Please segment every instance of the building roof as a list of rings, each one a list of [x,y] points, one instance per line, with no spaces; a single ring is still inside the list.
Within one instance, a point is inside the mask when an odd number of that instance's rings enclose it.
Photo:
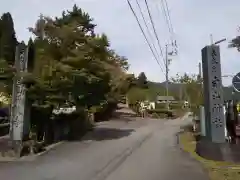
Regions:
[[[174,101],[175,100],[173,96],[157,96],[157,101],[168,101],[166,100],[170,101]]]

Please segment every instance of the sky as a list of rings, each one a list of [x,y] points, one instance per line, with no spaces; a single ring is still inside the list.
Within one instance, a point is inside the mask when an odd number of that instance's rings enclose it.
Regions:
[[[137,75],[141,72],[145,72],[149,80],[159,82],[164,81],[165,77],[160,67],[155,60],[144,38],[132,13],[129,8],[126,0],[11,0],[5,1],[1,2],[0,13],[10,12],[14,19],[16,34],[19,41],[24,40],[26,42],[31,35],[28,31],[27,27],[33,27],[40,14],[51,17],[60,16],[63,10],[71,9],[74,4],[76,4],[85,11],[89,13],[97,25],[96,31],[99,33],[105,33],[108,35],[112,48],[116,50],[120,55],[125,56],[129,59],[130,71]],[[228,49],[228,42],[234,37],[240,34],[237,29],[240,25],[240,0],[234,0],[229,1],[223,0],[168,0],[169,9],[174,32],[178,47],[178,56],[171,57],[172,61],[169,68],[170,70],[169,74],[172,78],[178,73],[198,73],[198,63],[201,62],[201,49],[205,46],[211,44],[210,35],[211,33],[214,41],[227,37],[227,41],[220,44],[222,73],[224,75],[234,75],[240,71],[240,53],[235,49]],[[161,45],[164,51],[165,44],[170,43],[170,35],[167,28],[162,11],[157,8],[161,0],[148,0],[148,1]],[[136,0],[130,0],[139,18],[141,17],[136,5]],[[146,9],[144,5],[144,0],[138,0],[144,11],[145,17],[148,18]],[[227,85],[231,84],[231,78],[223,78],[223,84]],[[151,25],[149,19],[146,21]],[[159,60],[162,64],[163,59]],[[143,22],[140,18],[140,22],[143,24]]]

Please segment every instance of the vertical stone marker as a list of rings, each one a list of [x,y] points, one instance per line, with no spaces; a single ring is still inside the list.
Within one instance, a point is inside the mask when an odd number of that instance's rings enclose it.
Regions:
[[[206,122],[206,137],[210,140],[215,143],[224,143],[225,141],[225,134],[224,132],[225,126],[223,110],[223,96],[222,87],[221,70],[220,55],[220,51],[219,46],[213,45],[209,46],[207,46],[202,49],[202,61],[204,88],[204,105]]]
[[[21,77],[21,73],[27,72],[28,54],[28,49],[23,42],[17,46],[16,50],[15,61],[16,75],[13,80],[12,105],[11,103],[10,127],[10,134],[12,142],[13,147],[17,156],[20,156],[20,154],[22,146],[23,133],[25,120],[26,94],[26,88],[22,81],[24,79]]]
[[[199,114],[200,118],[200,122],[201,134],[204,138],[206,135],[206,125],[205,121],[206,121],[205,117],[205,113],[204,108],[203,106],[200,106],[200,113]]]

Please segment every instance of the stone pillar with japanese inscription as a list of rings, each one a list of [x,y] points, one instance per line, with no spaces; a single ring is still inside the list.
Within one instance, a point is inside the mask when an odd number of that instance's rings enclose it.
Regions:
[[[14,149],[17,156],[20,156],[21,148],[22,150],[22,144],[23,134],[25,124],[28,119],[25,115],[26,109],[26,88],[22,81],[23,80],[22,73],[23,73],[27,72],[28,54],[28,49],[23,42],[17,46],[16,50],[15,61],[16,74],[13,80],[13,84],[12,101],[11,105],[10,124],[10,136],[12,141],[12,145]]]
[[[213,45],[209,46],[207,46],[202,49],[202,67],[203,71],[204,91],[204,102],[206,131],[206,137],[210,140],[215,143],[224,143],[225,141],[225,126],[223,108],[223,97],[221,71],[220,55],[220,51],[219,46]]]

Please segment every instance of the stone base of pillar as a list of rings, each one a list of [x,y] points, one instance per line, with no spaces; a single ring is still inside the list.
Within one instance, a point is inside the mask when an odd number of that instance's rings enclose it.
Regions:
[[[21,140],[13,140],[12,143],[12,148],[14,152],[14,155],[16,158],[20,158],[21,157],[21,153],[23,148],[23,144]]]

